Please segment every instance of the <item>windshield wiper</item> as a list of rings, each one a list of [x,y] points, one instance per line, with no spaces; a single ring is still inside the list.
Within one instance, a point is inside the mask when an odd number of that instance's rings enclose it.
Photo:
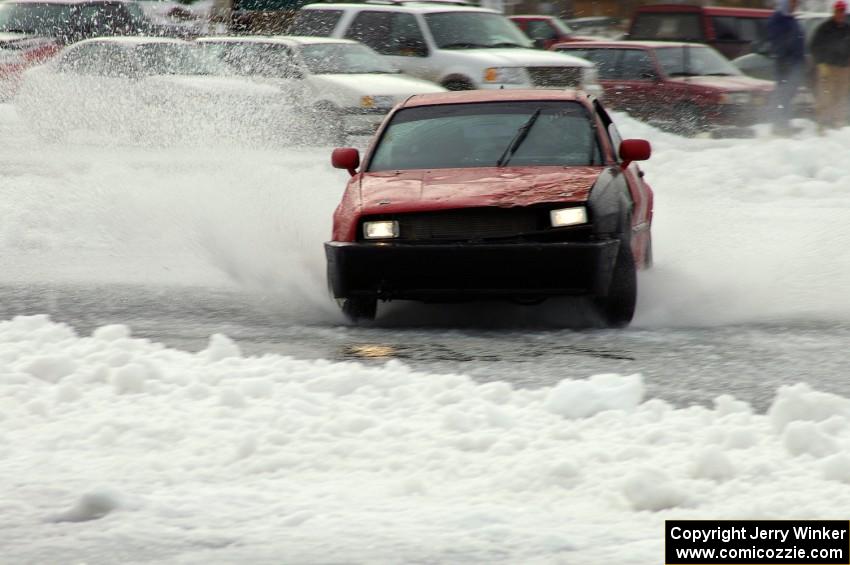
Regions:
[[[510,143],[496,163],[496,167],[501,167],[507,164],[523,142],[527,137],[529,132],[541,113],[542,109],[538,108],[529,118],[517,131]]]
[[[702,76],[736,76],[732,73],[724,72],[716,72],[712,73],[706,73]]]
[[[701,76],[697,73],[689,72],[685,71],[681,71],[679,72],[672,72],[668,74],[671,77],[686,77]]]

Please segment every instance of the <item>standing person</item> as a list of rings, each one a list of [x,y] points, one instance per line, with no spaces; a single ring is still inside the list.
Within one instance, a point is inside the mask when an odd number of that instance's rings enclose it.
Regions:
[[[847,125],[848,111],[848,98],[850,98],[850,25],[847,21],[847,3],[843,0],[837,0],[833,7],[833,17],[817,27],[810,45],[812,55],[817,67],[817,91],[816,105],[818,130],[821,134],[827,126],[839,128]]]
[[[767,25],[767,38],[771,44],[775,60],[776,87],[774,91],[773,112],[773,132],[779,135],[791,134],[790,121],[793,112],[792,101],[804,79],[805,56],[805,36],[802,28],[793,14],[797,6],[797,0],[776,0],[776,9],[769,19]]]

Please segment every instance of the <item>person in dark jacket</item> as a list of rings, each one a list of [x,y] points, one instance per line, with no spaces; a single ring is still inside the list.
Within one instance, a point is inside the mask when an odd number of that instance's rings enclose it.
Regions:
[[[816,108],[819,133],[828,127],[842,127],[847,124],[848,112],[848,98],[850,98],[850,25],[847,21],[847,3],[843,0],[837,0],[833,7],[833,17],[819,25],[816,29],[810,45],[811,54],[817,66],[817,103]]]
[[[790,122],[793,110],[792,101],[803,81],[805,72],[805,38],[803,29],[793,14],[797,6],[797,0],[777,0],[776,9],[767,22],[767,38],[771,44],[775,60],[775,75],[777,83],[774,91],[773,112],[773,132],[782,136],[791,133]]]

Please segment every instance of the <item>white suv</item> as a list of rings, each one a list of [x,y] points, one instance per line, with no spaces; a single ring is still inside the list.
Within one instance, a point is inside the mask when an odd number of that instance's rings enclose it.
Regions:
[[[322,36],[351,39],[365,44],[384,56],[405,73],[435,82],[450,90],[520,88],[580,89],[596,96],[602,95],[593,63],[569,55],[532,49],[529,39],[507,18],[495,11],[470,6],[431,2],[396,2],[387,4],[370,3],[350,4],[314,4],[303,7],[298,13],[288,33],[303,36]]]

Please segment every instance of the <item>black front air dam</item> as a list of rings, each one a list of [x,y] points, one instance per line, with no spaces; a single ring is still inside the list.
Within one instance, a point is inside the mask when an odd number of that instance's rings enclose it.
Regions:
[[[513,298],[567,295],[606,295],[620,242],[613,239],[596,242],[481,244],[418,244],[329,242],[325,244],[329,283],[334,297],[373,296],[383,299],[442,300],[472,298]]]

